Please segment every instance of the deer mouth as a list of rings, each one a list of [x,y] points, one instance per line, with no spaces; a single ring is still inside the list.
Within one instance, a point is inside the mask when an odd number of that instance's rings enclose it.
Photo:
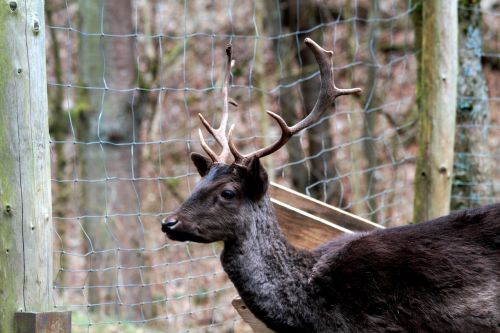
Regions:
[[[180,242],[190,241],[200,243],[210,243],[210,241],[198,235],[188,232],[175,229],[162,228],[162,231],[166,234],[169,239],[176,241],[182,241]]]

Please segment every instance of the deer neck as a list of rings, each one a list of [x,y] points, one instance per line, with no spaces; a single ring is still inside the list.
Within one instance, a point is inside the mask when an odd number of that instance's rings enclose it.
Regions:
[[[294,308],[299,300],[304,301],[308,298],[309,288],[307,283],[312,267],[316,260],[311,252],[296,249],[287,242],[279,227],[270,199],[267,196],[240,214],[246,218],[241,222],[245,227],[245,231],[238,235],[237,239],[225,242],[224,250],[221,256],[221,260],[224,268],[245,303],[253,313],[262,319],[283,316],[283,313],[295,313]]]

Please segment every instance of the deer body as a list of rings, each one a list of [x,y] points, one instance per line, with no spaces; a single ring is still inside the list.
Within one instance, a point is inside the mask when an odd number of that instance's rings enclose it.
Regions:
[[[275,218],[269,215],[267,221],[245,221],[255,228],[256,233],[226,244],[221,257],[222,264],[248,308],[269,327],[278,332],[462,332],[500,332],[500,205],[457,213],[428,223],[345,236],[313,251],[298,250],[288,244],[279,230]]]
[[[180,207],[175,216],[185,224],[173,229],[163,229],[171,239],[185,240],[183,235],[192,234],[192,240],[209,242],[214,234],[218,239],[226,229],[221,260],[224,268],[245,303],[254,314],[276,332],[351,332],[361,331],[384,332],[389,331],[406,332],[500,332],[500,205],[496,205],[460,212],[425,223],[340,237],[312,251],[296,249],[287,242],[280,230],[268,195],[263,195],[258,201],[242,200],[227,210],[227,202],[217,196],[224,189],[243,184],[239,191],[246,192],[245,181],[235,176],[235,167],[215,164],[194,191],[194,195]],[[198,236],[198,225],[206,230]],[[197,225],[189,225],[184,221],[195,221]],[[204,207],[198,200],[211,203]],[[216,196],[207,196],[206,189]]]
[[[267,193],[268,177],[259,159],[282,147],[292,135],[316,121],[328,106],[338,96],[359,91],[355,89],[342,90],[335,87],[329,60],[332,55],[310,40],[305,40],[319,61],[322,83],[318,102],[307,118],[289,128],[279,116],[270,113],[282,129],[282,137],[271,146],[246,155],[239,153],[231,139],[231,131],[225,137],[228,103],[227,90],[228,76],[227,72],[224,87],[224,111],[220,128],[214,129],[201,117],[203,124],[223,148],[221,155],[214,154],[200,135],[202,145],[210,158],[192,152],[191,158],[202,178],[189,198],[171,215],[162,221],[162,229],[172,240],[204,242],[224,241],[224,249],[221,255],[222,265],[245,303],[254,314],[273,330],[286,333],[301,332],[430,332],[500,332],[500,204],[457,213],[421,224],[349,235],[338,238],[312,251],[296,249],[287,242],[280,229]],[[234,157],[234,163],[226,162],[230,152]],[[231,54],[228,48],[228,72],[231,64]]]

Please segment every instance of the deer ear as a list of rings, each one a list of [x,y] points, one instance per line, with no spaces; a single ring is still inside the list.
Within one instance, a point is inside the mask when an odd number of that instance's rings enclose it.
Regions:
[[[247,165],[246,188],[248,196],[252,199],[256,201],[260,200],[264,196],[267,191],[269,183],[268,179],[268,175],[266,171],[260,162],[259,158],[253,156]]]
[[[197,170],[201,177],[204,177],[209,171],[213,163],[212,160],[205,156],[195,152],[190,153],[190,157]]]

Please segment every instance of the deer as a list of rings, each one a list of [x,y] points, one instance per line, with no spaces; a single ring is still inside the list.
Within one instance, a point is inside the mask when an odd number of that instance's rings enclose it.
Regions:
[[[280,138],[269,146],[247,154],[240,153],[233,139],[234,124],[227,130],[229,104],[234,104],[228,96],[229,73],[233,64],[231,46],[227,50],[226,72],[222,88],[224,101],[220,126],[214,129],[200,113],[200,121],[221,148],[219,155],[207,144],[199,128],[201,146],[209,157],[192,151],[190,157],[201,178],[188,198],[172,214],[161,220],[161,229],[171,240],[205,243],[224,242],[220,258],[223,267],[245,304],[253,314],[271,329],[280,332],[500,332],[500,203],[457,212],[427,222],[339,236],[313,250],[298,249],[291,245],[281,231],[267,191],[269,184],[268,175],[260,160],[281,148],[294,135],[315,123],[339,96],[360,93],[360,88],[342,89],[336,87],[333,75],[333,52],[324,49],[308,37],[304,42],[313,53],[318,64],[321,83],[317,101],[310,113],[295,125],[289,126],[278,114],[267,111],[281,129]]]

